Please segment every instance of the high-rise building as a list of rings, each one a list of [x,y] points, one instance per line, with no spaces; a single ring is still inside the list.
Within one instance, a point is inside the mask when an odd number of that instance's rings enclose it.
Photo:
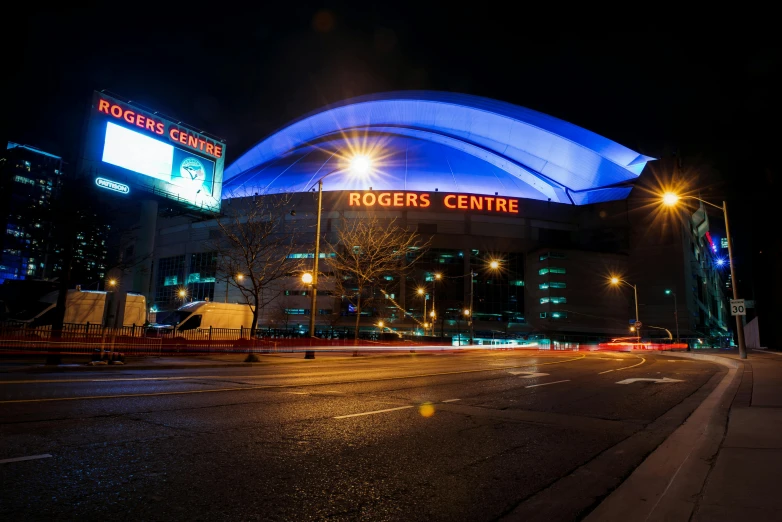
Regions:
[[[66,184],[79,182],[64,173],[65,163],[62,158],[31,146],[9,142],[0,161],[0,205],[4,231],[0,245],[0,283],[7,279],[15,280],[30,279],[50,280],[61,276],[64,267],[67,241],[73,241],[72,279],[84,285],[98,284],[106,275],[107,244],[110,225],[86,205],[79,207],[81,218],[77,220],[63,215],[59,205],[72,203],[58,200]]]

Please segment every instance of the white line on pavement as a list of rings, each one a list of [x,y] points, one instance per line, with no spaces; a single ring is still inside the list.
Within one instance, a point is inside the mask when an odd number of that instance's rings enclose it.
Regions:
[[[332,417],[335,419],[341,419],[360,416],[371,415],[400,410],[414,408],[414,406],[404,406],[368,412]]]
[[[782,353],[774,352],[766,350],[752,349],[752,351],[767,353],[774,354],[772,355],[782,356]]]
[[[460,401],[460,399],[450,399],[446,400],[441,401],[444,403],[448,403],[453,402]]]
[[[645,358],[640,358],[642,359],[640,363],[631,366],[608,370],[601,372],[597,373],[599,374],[603,374],[615,371],[619,371],[621,370],[633,368],[637,366],[639,366],[645,363]]]
[[[530,388],[543,386],[560,383],[564,382],[568,382],[571,380],[567,379],[569,380],[563,380],[550,382],[532,385],[525,386],[525,388]]]
[[[0,465],[10,463],[24,461],[43,459],[53,457],[49,454],[42,454],[40,455],[29,456],[0,460]]]

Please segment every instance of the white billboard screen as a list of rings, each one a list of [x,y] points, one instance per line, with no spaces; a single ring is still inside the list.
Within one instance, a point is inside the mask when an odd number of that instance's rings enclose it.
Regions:
[[[135,132],[108,121],[102,161],[142,174],[159,179],[170,183],[173,165],[174,147],[145,135]]]

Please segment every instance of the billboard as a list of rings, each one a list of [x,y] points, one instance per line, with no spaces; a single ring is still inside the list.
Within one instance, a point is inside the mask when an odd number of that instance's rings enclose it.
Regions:
[[[154,196],[177,202],[189,208],[211,213],[220,211],[225,145],[223,141],[199,132],[158,114],[96,91],[93,96],[83,157],[85,169],[94,179],[97,186],[110,192],[127,196]]]

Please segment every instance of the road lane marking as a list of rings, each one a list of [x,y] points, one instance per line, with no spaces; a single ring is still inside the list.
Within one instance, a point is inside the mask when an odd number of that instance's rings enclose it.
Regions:
[[[462,399],[449,399],[447,400],[443,400],[442,402],[444,403],[448,403],[460,401]]]
[[[490,369],[467,370],[414,375],[379,378],[373,378],[345,381],[322,383],[271,385],[263,385],[223,388],[148,393],[87,396],[61,397],[33,399],[8,400],[0,401],[0,404],[31,403],[78,400],[147,397],[204,393],[212,393],[232,391],[295,388],[334,385],[357,384],[370,382],[371,383],[452,375],[500,371],[502,368]],[[584,359],[586,355],[554,362],[528,364],[503,368],[520,368],[565,363]],[[199,379],[192,376],[188,379]],[[147,378],[153,380],[156,378]]]
[[[0,460],[0,465],[9,463],[25,461],[42,459],[46,458],[50,458],[53,456],[49,454],[40,454],[42,455],[37,455],[21,457]]]
[[[684,382],[683,380],[666,378],[630,378],[620,381],[616,382],[616,384],[631,384],[637,382],[646,382],[663,383]]]
[[[374,411],[347,415],[332,417],[335,419],[341,419],[362,416],[371,415],[401,410],[414,408],[416,406],[408,405],[410,406],[405,406]]]
[[[525,388],[530,388],[544,386],[560,383],[567,382],[571,381],[569,379],[567,380],[563,380],[550,382],[532,385],[525,386]]]
[[[547,373],[535,372],[531,372],[519,371],[509,370],[508,373],[518,376],[522,378],[536,378],[550,375]]]
[[[615,371],[619,371],[621,370],[633,368],[641,365],[645,363],[646,359],[642,357],[641,358],[641,362],[637,364],[631,366],[608,370],[601,372],[597,373],[599,374],[603,374]]]
[[[284,392],[289,394],[304,395],[308,395],[308,392],[303,392],[287,391],[289,392]]]

